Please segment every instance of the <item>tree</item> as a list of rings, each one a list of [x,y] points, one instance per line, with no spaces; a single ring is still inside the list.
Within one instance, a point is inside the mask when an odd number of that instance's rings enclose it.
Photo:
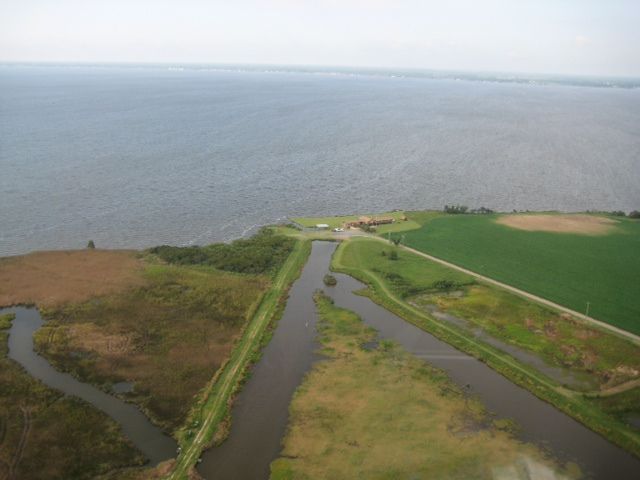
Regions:
[[[463,205],[445,205],[444,210],[445,213],[452,214],[463,214],[467,212],[468,208],[467,206]]]
[[[398,260],[398,254],[396,250],[392,250],[389,255],[389,259],[392,260]]]
[[[90,249],[95,249],[95,244],[93,240],[89,240],[88,245],[87,243],[87,248]]]
[[[640,218],[640,211],[634,210],[635,211],[631,211],[628,215],[629,218],[638,219]]]

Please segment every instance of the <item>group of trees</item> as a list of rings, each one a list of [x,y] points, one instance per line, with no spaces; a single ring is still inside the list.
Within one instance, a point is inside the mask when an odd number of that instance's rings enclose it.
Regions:
[[[464,205],[454,205],[444,205],[444,212],[448,214],[463,214],[467,213],[474,214],[490,214],[495,213],[494,210],[485,207],[481,207],[476,209],[469,209],[469,207]],[[610,215],[623,217],[627,216],[629,218],[636,219],[640,219],[640,211],[635,210],[630,212],[628,215],[623,211],[618,210],[618,211],[609,212]],[[517,213],[517,210],[513,210],[514,213]]]
[[[630,212],[629,213],[628,215],[623,211],[619,210],[618,211],[614,211],[608,212],[610,215],[614,216],[623,217],[627,216],[632,219],[636,219],[640,218],[640,211],[635,210]]]
[[[467,213],[468,209],[468,207],[464,205],[445,205],[444,208],[444,212],[450,214],[462,214]]]
[[[470,213],[475,214],[490,214],[495,213],[494,210],[482,206],[479,208],[470,210]]]
[[[240,239],[227,244],[222,243],[203,246],[178,247],[165,245],[151,248],[149,252],[158,256],[169,263],[184,265],[207,265],[223,270],[243,273],[260,274],[276,272],[284,262],[293,249],[296,241],[292,238],[274,234],[272,230],[264,228],[254,236],[246,239]]]
[[[459,205],[445,205],[444,212],[450,214],[463,214],[467,213],[476,214],[490,214],[495,212],[491,209],[482,206],[479,208],[473,209],[469,209],[469,207],[464,205]]]

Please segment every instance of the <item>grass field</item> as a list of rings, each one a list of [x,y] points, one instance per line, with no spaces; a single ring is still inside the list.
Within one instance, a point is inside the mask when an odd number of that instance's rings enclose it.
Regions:
[[[584,380],[584,388],[605,390],[638,378],[640,374],[640,351],[636,345],[619,337],[594,328],[565,314],[560,314],[538,304],[490,285],[478,284],[457,291],[450,295],[423,294],[409,299],[415,305],[436,305],[438,309],[469,321],[494,337],[535,354],[545,360],[547,364],[563,368],[573,377]]]
[[[406,232],[403,237],[406,245],[555,302],[580,312],[585,312],[589,301],[590,316],[640,335],[640,222],[622,218],[610,233],[602,235],[592,235],[521,230],[496,223],[497,215],[445,215],[430,220],[419,229]]]
[[[586,324],[499,289],[471,281],[470,277],[407,251],[397,249],[397,261],[388,254],[396,247],[374,238],[355,238],[339,246],[333,261],[333,268],[356,277],[371,286],[365,293],[382,306],[453,345],[479,358],[515,382],[631,451],[640,454],[640,430],[629,425],[628,418],[640,415],[640,405],[629,400],[640,394],[637,384],[640,374],[640,357],[637,346],[615,335],[598,330]],[[587,378],[595,392],[577,392],[559,384],[532,365],[523,363],[497,348],[488,345],[466,329],[437,320],[423,306],[424,302],[434,304],[475,324],[499,339],[537,355],[548,363]],[[619,388],[627,391],[612,395]]]
[[[58,478],[63,479],[88,479],[124,467],[139,465],[145,459],[122,435],[119,426],[107,416],[85,402],[65,396],[34,379],[19,365],[7,357],[7,332],[11,319],[7,316],[0,316],[0,478],[34,480]]]
[[[127,400],[141,407],[150,418],[178,438],[182,446],[193,445],[195,457],[185,464],[189,469],[220,424],[216,422],[204,437],[204,443],[195,444],[190,436],[209,402],[217,404],[216,419],[224,420],[231,395],[238,385],[248,361],[253,357],[266,328],[280,306],[291,280],[304,262],[307,242],[300,242],[265,229],[252,237],[230,243],[197,247],[160,247],[144,252],[102,251],[44,252],[0,260],[1,299],[5,304],[34,303],[48,322],[35,334],[36,348],[58,369],[70,372],[82,380],[108,391],[114,383],[124,381],[134,384],[133,392],[121,394]],[[161,478],[170,472],[173,462],[161,465],[152,471],[136,469],[108,471],[114,467],[134,464],[142,458],[126,443],[124,455],[114,450],[110,419],[89,417],[93,422],[84,437],[78,432],[78,441],[87,441],[77,451],[87,459],[69,455],[65,469],[79,468],[103,474],[103,478]],[[80,478],[73,474],[56,475],[54,469],[63,459],[53,458],[66,448],[62,432],[55,431],[46,448],[42,447],[34,465],[51,464],[52,478]],[[69,404],[56,402],[57,411],[80,425],[81,416],[96,415],[73,402]],[[220,368],[238,359],[233,376]],[[218,376],[230,379],[221,393],[215,380]],[[7,401],[18,400],[17,392],[3,390]],[[113,459],[104,459],[96,448],[112,454]],[[70,423],[68,432],[74,432],[80,427]],[[84,460],[99,462],[89,469]],[[292,251],[298,252],[292,268]],[[9,322],[0,318],[0,328]],[[286,276],[280,272],[288,265]],[[105,438],[92,440],[94,434]],[[73,448],[75,440],[66,442]]]
[[[71,372],[81,380],[108,389],[110,384],[123,381],[134,383],[134,392],[125,395],[127,399],[141,406],[153,420],[171,432],[182,424],[193,397],[207,382],[227,358],[239,333],[269,284],[269,278],[223,272],[208,267],[167,265],[149,262],[144,270],[145,285],[118,293],[42,311],[48,322],[35,334],[36,349],[59,369]]]
[[[559,478],[553,472],[557,467],[532,446],[523,444],[492,422],[479,402],[465,397],[443,372],[410,355],[391,342],[384,341],[372,349],[364,347],[377,336],[353,312],[335,307],[326,297],[319,295],[316,299],[321,319],[319,327],[323,354],[328,358],[317,363],[296,392],[290,408],[290,420],[281,458],[272,463],[271,480],[316,479],[355,479],[436,478],[459,479],[530,478],[529,474],[545,472],[548,479]]]
[[[134,392],[123,394],[127,400],[137,404],[158,424],[171,433],[181,426],[195,396],[228,358],[233,346],[270,285],[274,276],[293,248],[295,240],[264,230],[252,237],[227,244],[202,247],[162,247],[145,252],[87,250],[68,252],[43,252],[0,260],[0,280],[7,279],[2,298],[7,303],[35,303],[48,321],[35,335],[36,349],[58,368],[70,372],[82,380],[108,390],[114,382],[128,381],[134,384]]]
[[[397,250],[398,260],[391,260],[389,254],[395,247],[369,239],[355,239],[342,246],[341,262],[348,267],[368,270],[386,282],[393,291],[406,301],[416,306],[435,305],[441,310],[456,315],[478,326],[494,337],[540,356],[548,363],[589,379],[593,389],[606,389],[640,377],[640,350],[630,342],[599,330],[496,287],[475,282],[472,277],[406,251]]]
[[[21,304],[33,304],[42,307],[50,307],[72,302],[82,302],[94,297],[123,291],[129,288],[142,285],[145,281],[142,277],[143,263],[134,251],[86,249],[88,250],[34,252],[27,255],[0,258],[0,307]]]

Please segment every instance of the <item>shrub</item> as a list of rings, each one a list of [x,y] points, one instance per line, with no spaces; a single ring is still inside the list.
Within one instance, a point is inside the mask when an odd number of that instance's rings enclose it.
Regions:
[[[0,330],[5,330],[10,328],[13,320],[15,319],[15,314],[11,313],[6,313],[8,314],[4,314],[0,315]]]
[[[458,286],[454,281],[448,280],[439,280],[433,283],[433,288],[440,290],[450,290],[457,286]]]
[[[637,219],[640,218],[640,211],[634,210],[635,211],[631,211],[628,215],[629,218]]]
[[[207,265],[223,270],[244,273],[259,274],[276,272],[284,262],[292,250],[295,244],[295,239],[275,234],[272,230],[264,228],[252,237],[233,241],[229,244],[215,244],[203,247],[198,246],[182,247],[169,246],[165,245],[151,248],[149,252],[157,255],[167,262],[182,265]]]
[[[324,280],[325,285],[330,286],[334,286],[337,284],[337,280],[334,276],[330,274],[326,274],[324,277],[323,282]]]
[[[298,231],[302,231],[304,229],[299,225],[295,223],[291,222],[290,223],[286,223],[281,225],[281,226],[290,228]]]
[[[398,260],[398,254],[396,250],[392,250],[389,255],[389,259],[392,260]]]
[[[93,240],[89,240],[88,245],[87,243],[87,248],[90,249],[95,249],[95,244]]]

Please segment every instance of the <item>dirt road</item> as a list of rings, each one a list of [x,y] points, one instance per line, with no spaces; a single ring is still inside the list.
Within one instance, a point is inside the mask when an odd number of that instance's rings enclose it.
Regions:
[[[569,314],[595,326],[596,327],[610,332],[627,339],[637,345],[640,345],[640,336],[580,313],[541,297],[477,273],[431,255],[425,253],[404,245],[399,245],[400,248],[466,274],[478,279],[486,283],[494,285],[535,302]],[[381,241],[386,243],[388,241],[378,236],[361,233],[361,235]]]

